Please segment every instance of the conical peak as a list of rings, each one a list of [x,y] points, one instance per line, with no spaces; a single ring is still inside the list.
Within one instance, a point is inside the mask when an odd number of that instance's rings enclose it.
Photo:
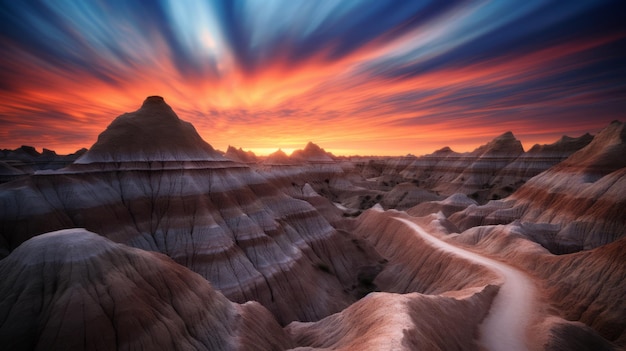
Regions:
[[[314,143],[310,141],[309,141],[305,147],[304,150],[307,151],[323,151],[323,149],[321,147]]]
[[[494,140],[514,140],[516,139],[514,135],[511,131],[508,131],[495,138]]]
[[[304,149],[294,151],[290,157],[301,161],[322,162],[332,162],[332,155],[328,153],[322,148],[316,144],[312,142],[308,142]]]
[[[446,146],[438,150],[434,151],[432,155],[438,155],[445,154],[456,153],[448,146]]]
[[[212,147],[203,140],[191,124],[180,119],[161,96],[148,96],[138,110],[118,116],[99,136],[98,140],[84,156],[79,159],[74,163],[116,162],[177,161],[224,159]]]
[[[484,156],[498,154],[505,154],[511,156],[522,154],[524,152],[523,147],[520,141],[516,139],[513,133],[509,131],[507,131],[492,140],[486,144],[481,146],[472,152],[473,154],[478,155],[482,155]]]

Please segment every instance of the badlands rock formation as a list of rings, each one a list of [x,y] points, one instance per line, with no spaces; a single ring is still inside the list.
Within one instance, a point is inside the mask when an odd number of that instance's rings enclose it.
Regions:
[[[554,253],[565,253],[594,248],[614,241],[624,236],[626,225],[626,157],[626,130],[623,123],[615,121],[595,136],[592,142],[565,160],[531,179],[510,197],[501,201],[493,201],[483,206],[472,206],[451,216],[450,220],[462,231],[475,226],[494,224],[506,224],[516,220],[533,225],[537,229],[528,234],[532,239],[540,243]]]
[[[344,308],[363,292],[357,276],[362,269],[378,264],[376,257],[367,257],[350,238],[334,229],[308,202],[289,197],[248,166],[228,160],[200,138],[191,125],[180,120],[161,97],[149,97],[138,111],[120,116],[103,132],[94,146],[74,164],[60,171],[34,175],[28,179],[6,184],[0,193],[0,252],[5,256],[31,237],[47,232],[66,228],[83,227],[119,243],[146,250],[164,253],[178,263],[201,275],[230,299],[241,303],[252,300],[262,302],[282,324],[293,320],[313,321]],[[133,140],[128,146],[122,142],[128,138]],[[150,142],[146,145],[136,141]]]
[[[258,162],[257,156],[251,151],[245,151],[241,148],[237,149],[229,145],[225,154],[223,155],[227,158],[237,162],[249,164],[254,164]]]
[[[288,156],[282,150],[264,159],[230,146],[224,155],[204,141],[190,124],[180,120],[161,97],[149,97],[140,109],[116,118],[87,153],[66,168],[25,174],[0,186],[0,344],[11,349],[125,349],[394,350],[610,350],[626,348],[626,307],[622,301],[626,286],[626,215],[626,132],[622,122],[614,122],[594,137],[567,138],[523,152],[520,142],[509,131],[470,153],[459,154],[446,147],[423,157],[336,157],[312,143]],[[11,162],[1,166],[8,177],[22,171]]]
[[[39,153],[33,146],[22,146],[14,150],[4,149],[0,151],[0,184],[12,180],[28,175],[40,170],[52,170],[61,168],[70,164],[85,153],[88,149],[81,149],[72,154],[66,155],[57,155],[56,152],[45,148]]]
[[[332,199],[335,198],[333,189],[337,188],[342,189],[352,185],[345,181],[343,169],[334,161],[333,156],[312,142],[309,142],[304,149],[294,151],[291,156],[286,155],[281,149],[268,156],[256,169],[273,184],[284,192],[295,197],[302,197],[304,187],[307,183],[316,191]]]
[[[290,342],[273,316],[255,301],[241,305],[231,302],[200,276],[179,265],[164,255],[128,247],[82,229],[67,229],[37,236],[27,241],[0,262],[0,343],[5,350],[113,350],[117,349],[186,350],[265,350],[290,348]]]
[[[512,193],[529,179],[562,161],[573,153],[587,145],[593,138],[588,134],[576,138],[564,137],[553,144],[533,146],[528,152],[524,152],[520,142],[511,132],[507,132],[469,153],[457,153],[447,146],[431,154],[420,157],[410,156],[382,160],[376,158],[360,169],[364,178],[376,178],[378,182],[391,187],[403,182],[409,181],[425,189],[447,196],[457,193],[463,193],[480,202],[486,202],[487,200],[504,198]]]
[[[190,123],[180,120],[173,110],[167,105],[162,97],[156,96],[150,96],[143,103],[140,109],[131,113],[126,113],[116,118],[98,138],[97,142],[90,148],[88,152],[76,161],[77,164],[87,164],[101,162],[115,162],[188,161],[201,161],[222,159],[222,156],[203,140]]]

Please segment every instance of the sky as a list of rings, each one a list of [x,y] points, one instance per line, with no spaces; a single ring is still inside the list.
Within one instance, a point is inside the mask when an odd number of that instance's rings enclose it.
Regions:
[[[623,1],[585,0],[568,1],[508,0],[487,1],[297,0],[238,0],[64,1],[0,0],[0,149],[27,145],[69,153],[91,145],[116,116],[139,109],[146,96],[161,95],[181,118],[192,123],[206,142],[223,151],[230,145],[264,155],[281,148],[288,152],[312,141],[337,155],[422,155],[448,145],[457,152],[470,151],[509,130],[528,148],[535,144],[553,143],[563,135],[576,136],[597,132],[613,120],[626,120],[626,7]]]

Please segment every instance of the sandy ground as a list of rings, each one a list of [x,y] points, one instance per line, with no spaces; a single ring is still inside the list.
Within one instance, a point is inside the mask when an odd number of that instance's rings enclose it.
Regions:
[[[529,349],[526,335],[535,303],[535,290],[534,283],[522,272],[503,263],[457,247],[438,239],[427,232],[419,225],[403,218],[395,218],[411,228],[418,235],[436,248],[453,253],[468,260],[485,266],[493,270],[503,277],[503,282],[489,313],[481,325],[480,343],[489,350],[505,350],[512,351]]]

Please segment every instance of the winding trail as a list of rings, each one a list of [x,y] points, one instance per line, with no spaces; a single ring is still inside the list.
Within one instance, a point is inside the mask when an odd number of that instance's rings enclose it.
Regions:
[[[488,350],[528,350],[526,333],[531,319],[531,314],[535,305],[535,290],[534,283],[523,272],[496,260],[490,259],[476,253],[468,251],[445,242],[431,235],[420,226],[412,221],[402,218],[394,218],[410,227],[417,235],[436,248],[456,255],[489,268],[498,273],[503,278],[503,282],[487,316],[480,327],[481,334],[480,341]]]

